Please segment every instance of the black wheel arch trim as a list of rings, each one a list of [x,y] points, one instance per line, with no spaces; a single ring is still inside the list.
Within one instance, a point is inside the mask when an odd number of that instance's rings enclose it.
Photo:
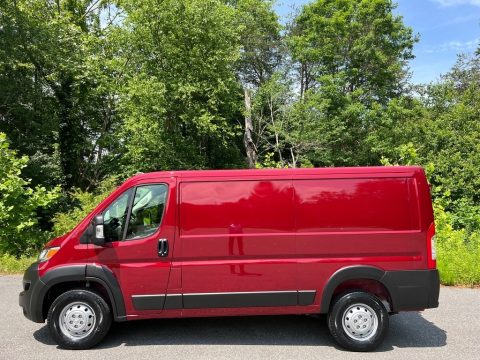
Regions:
[[[328,280],[323,290],[320,308],[320,313],[328,313],[333,295],[336,288],[345,281],[360,279],[368,279],[380,281],[386,272],[378,268],[371,266],[354,265],[342,268],[336,271]],[[389,291],[388,286],[387,289]]]
[[[110,298],[111,303],[115,321],[122,321],[126,320],[126,311],[122,291],[117,279],[111,270],[104,266],[93,264],[88,264],[86,267],[86,280],[96,282],[94,281],[98,282],[103,285],[106,289]]]
[[[43,276],[39,279],[39,283],[44,286],[36,286],[36,295],[32,294],[32,317],[42,322],[45,320],[43,314],[43,304],[46,298],[48,291],[54,286],[62,283],[74,281],[87,282],[94,282],[103,286],[107,291],[112,308],[115,321],[121,321],[126,320],[126,312],[123,297],[120,286],[115,276],[107,267],[94,264],[81,264],[73,265],[63,266],[50,270]],[[35,298],[35,304],[33,303]]]

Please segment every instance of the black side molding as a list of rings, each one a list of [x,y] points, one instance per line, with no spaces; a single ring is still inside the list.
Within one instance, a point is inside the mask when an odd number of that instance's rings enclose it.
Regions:
[[[178,309],[226,308],[259,307],[299,306],[305,306],[313,304],[316,293],[316,290],[304,290],[300,291],[274,291],[252,292],[234,292],[212,293],[169,294],[147,295],[132,295],[132,302],[136,310],[159,310],[163,308],[167,310]]]
[[[302,291],[298,291],[298,305],[303,306],[313,305],[314,301],[316,294],[316,290],[300,290]]]
[[[166,295],[164,294],[160,294],[158,295],[132,295],[132,303],[136,310],[161,310],[164,308],[164,304]]]
[[[182,294],[167,294],[166,297],[164,305],[164,309],[183,309],[183,298]]]
[[[249,292],[227,293],[210,293],[188,294],[183,294],[183,304],[185,309],[208,308],[230,308],[253,307],[287,306],[297,306],[297,291],[273,291],[271,292]]]

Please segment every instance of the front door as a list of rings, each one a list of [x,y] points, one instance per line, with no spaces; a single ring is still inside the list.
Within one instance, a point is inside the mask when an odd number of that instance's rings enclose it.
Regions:
[[[108,206],[102,213],[104,217],[105,246],[99,246],[91,245],[95,252],[95,260],[108,267],[115,275],[120,284],[126,308],[127,315],[154,315],[160,313],[163,309],[166,291],[170,274],[171,262],[175,231],[176,191],[175,186],[175,179],[166,179],[152,183],[140,183],[127,189],[114,200]]]

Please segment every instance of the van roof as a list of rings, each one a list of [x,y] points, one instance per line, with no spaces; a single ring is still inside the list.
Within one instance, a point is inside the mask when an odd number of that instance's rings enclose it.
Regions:
[[[370,167],[339,167],[317,168],[296,168],[274,169],[250,169],[228,170],[193,170],[165,171],[142,173],[133,176],[130,180],[137,180],[157,178],[174,177],[186,179],[215,177],[222,178],[226,178],[274,176],[289,176],[294,177],[298,176],[319,175],[327,176],[332,175],[357,175],[376,174],[381,175],[391,174],[411,176],[419,173],[424,174],[423,168],[419,166],[372,166]]]

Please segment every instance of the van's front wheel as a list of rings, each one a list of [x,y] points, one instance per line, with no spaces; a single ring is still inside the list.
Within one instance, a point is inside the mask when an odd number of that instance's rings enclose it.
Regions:
[[[355,291],[340,296],[335,302],[328,315],[328,325],[332,335],[339,345],[349,350],[356,351],[371,351],[378,347],[381,343],[388,329],[388,313],[380,300],[376,297],[368,293],[359,291]]]
[[[87,349],[92,347],[99,343],[107,333],[110,327],[112,320],[111,312],[109,306],[101,296],[96,293],[89,290],[79,289],[68,291],[57,297],[50,307],[47,319],[50,333],[55,340],[62,348],[69,349]]]

